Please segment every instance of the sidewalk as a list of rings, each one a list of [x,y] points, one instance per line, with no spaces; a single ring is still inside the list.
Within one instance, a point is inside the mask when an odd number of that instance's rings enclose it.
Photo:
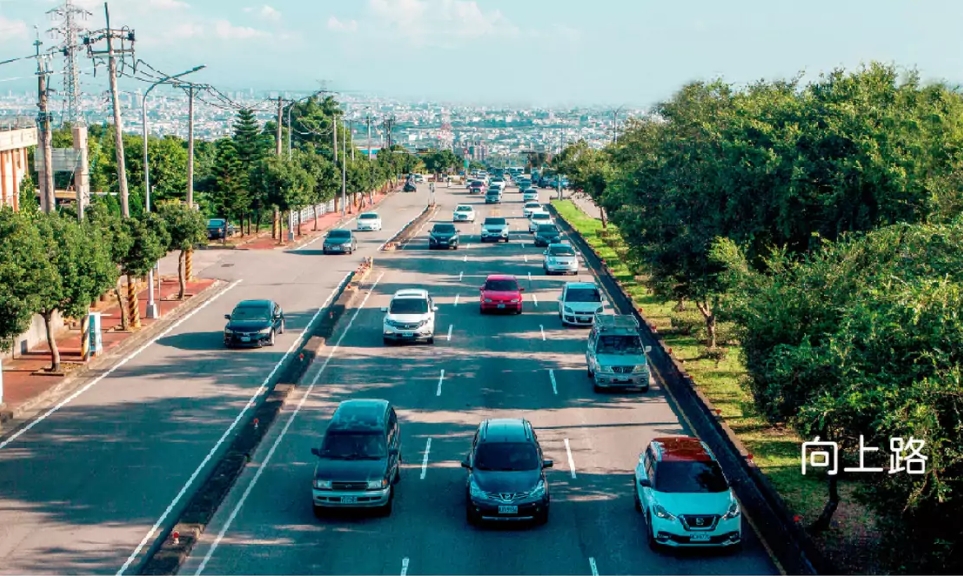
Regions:
[[[566,199],[570,200],[584,213],[592,218],[601,220],[599,208],[588,195],[580,194],[577,196],[574,194],[570,194]]]
[[[177,278],[162,277],[160,293],[155,295],[161,318],[153,320],[146,318],[147,292],[146,287],[139,293],[141,328],[135,331],[120,331],[121,316],[113,294],[104,302],[99,302],[90,310],[101,312],[103,351],[95,358],[84,362],[81,356],[81,329],[66,329],[58,335],[57,341],[62,363],[60,374],[46,372],[51,363],[51,357],[47,343],[41,343],[25,354],[3,360],[3,411],[0,415],[0,423],[18,418],[20,414],[42,403],[57,392],[67,380],[82,376],[93,363],[107,356],[124,342],[135,336],[148,337],[153,335],[152,327],[179,308],[191,306],[195,298],[215,283],[215,279],[196,279],[186,285],[185,300],[176,300],[179,289]],[[126,287],[122,293],[126,296]]]

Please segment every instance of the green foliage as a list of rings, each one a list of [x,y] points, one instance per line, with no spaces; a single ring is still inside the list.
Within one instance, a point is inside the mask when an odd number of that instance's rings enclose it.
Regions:
[[[131,248],[133,241],[128,228],[116,210],[101,199],[91,204],[85,211],[85,223],[96,229],[98,235],[106,240],[109,251],[109,258],[116,267],[122,266],[124,259]]]
[[[141,277],[146,275],[149,271],[167,252],[167,248],[171,242],[171,236],[166,229],[164,220],[156,213],[150,213],[141,218],[129,218],[122,221],[127,235],[130,240],[130,246],[120,262],[123,274],[133,277]]]
[[[176,250],[184,251],[190,249],[196,245],[205,242],[207,238],[206,220],[202,214],[185,203],[180,201],[165,201],[158,206],[158,213],[163,220],[169,241],[165,247],[165,252]]]
[[[310,192],[310,203],[319,204],[332,200],[340,189],[341,179],[341,174],[336,165],[322,155],[309,151],[305,152],[299,151],[294,155],[295,160],[299,163],[310,176],[314,184]]]
[[[291,209],[296,209],[306,206],[310,201],[315,185],[312,175],[296,160],[275,156],[267,156],[257,163],[249,174],[250,187],[263,202],[265,206],[272,206],[284,211]]]
[[[448,149],[443,150],[432,150],[427,153],[420,156],[421,161],[423,162],[427,171],[434,174],[446,173],[456,169],[462,165],[461,159]]]
[[[0,261],[0,350],[7,350],[13,345],[14,339],[28,328],[33,315],[39,307],[39,298],[34,289],[37,281],[54,280],[54,275],[50,263],[47,259],[44,242],[37,228],[26,214],[13,212],[11,208],[0,208]]]
[[[19,192],[18,203],[19,210],[23,212],[34,212],[39,211],[40,205],[37,187],[29,173],[21,181]]]
[[[247,170],[268,153],[269,145],[261,133],[260,126],[252,110],[248,109],[240,109],[237,114],[233,127],[233,138],[236,148],[238,158],[244,170]]]
[[[212,173],[212,180],[209,193],[211,208],[210,214],[218,216],[239,218],[245,215],[251,207],[252,197],[248,190],[249,180],[238,154],[235,142],[228,137],[215,142],[216,155]]]

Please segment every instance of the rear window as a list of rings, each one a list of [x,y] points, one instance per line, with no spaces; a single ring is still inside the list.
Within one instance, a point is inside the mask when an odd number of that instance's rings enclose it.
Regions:
[[[503,279],[496,280],[487,280],[485,287],[488,290],[504,292],[512,292],[518,290],[518,285],[515,280]]]
[[[452,224],[435,224],[433,228],[433,232],[442,232],[440,233],[454,232],[456,227]]]
[[[536,202],[529,202],[525,204],[525,208],[536,208],[540,207],[540,204]]]
[[[483,225],[506,225],[506,218],[486,218]]]
[[[223,219],[212,219],[208,221],[208,226],[215,227],[213,226],[221,227],[225,225],[226,221]]]
[[[655,490],[666,493],[717,493],[726,491],[729,487],[720,467],[716,461],[700,462],[693,462],[663,461],[658,464],[656,475],[656,483]]]
[[[332,238],[339,237],[350,237],[351,233],[347,230],[333,230],[327,235]]]
[[[538,233],[558,233],[558,228],[553,224],[540,224],[537,229]]]
[[[546,220],[550,219],[550,215],[546,213],[542,212],[537,212],[532,215],[533,220]]]
[[[473,211],[472,207],[468,206],[458,206],[455,211],[462,212],[469,212]]]

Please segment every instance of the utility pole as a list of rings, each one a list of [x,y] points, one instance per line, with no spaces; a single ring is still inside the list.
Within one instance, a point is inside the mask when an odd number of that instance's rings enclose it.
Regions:
[[[333,120],[332,124],[333,128],[333,157],[336,165],[338,161],[338,132],[337,111],[333,115]]]
[[[367,156],[369,171],[373,168],[371,155],[372,150],[371,145],[371,119],[370,114],[366,115],[367,135],[366,144],[367,152]],[[373,191],[369,191],[369,203],[373,203]]]
[[[613,143],[616,144],[618,143],[618,117],[619,113],[623,110],[624,106],[620,106],[620,107],[616,109],[613,113],[613,128],[614,132]]]
[[[346,193],[346,156],[343,152],[341,157],[342,173],[342,199],[341,205],[342,218],[346,215],[347,208]],[[347,139],[345,136],[342,140],[342,146],[344,146]],[[337,133],[337,117],[335,117],[335,130]]]
[[[354,137],[353,128],[353,121],[349,121],[348,128],[348,135],[352,136],[352,141],[353,145],[351,151],[351,160],[354,161],[355,159],[355,150],[356,146],[354,146],[353,135]]]
[[[62,5],[48,11],[47,14],[59,18],[60,22],[58,26],[47,31],[60,35],[62,41],[58,47],[64,58],[64,80],[63,93],[65,109],[62,119],[69,122],[74,126],[84,123],[83,113],[81,108],[80,93],[80,73],[76,55],[79,43],[79,37],[86,32],[85,28],[78,24],[78,20],[85,20],[93,14],[74,4],[72,0],[65,0]]]
[[[117,83],[118,65],[118,58],[122,59],[120,65],[124,65],[124,56],[130,54],[133,59],[135,36],[134,31],[127,27],[115,30],[110,27],[109,9],[106,2],[104,6],[106,25],[105,29],[93,32],[91,36],[84,37],[83,43],[87,46],[89,57],[97,59],[107,56],[108,71],[115,129],[115,147],[122,215],[126,218],[130,216],[129,203],[129,193],[126,172],[123,138],[123,129]],[[107,50],[94,50],[95,43],[106,39]],[[134,317],[137,321],[136,327],[139,323],[139,317]],[[120,47],[114,44],[119,41]]]
[[[283,101],[280,95],[277,102],[277,119],[276,142],[276,156],[282,156],[282,133],[283,111]]]
[[[47,213],[55,212],[56,206],[53,171],[52,136],[51,130],[50,115],[48,111],[49,97],[47,79],[50,74],[45,55],[41,55],[40,50],[41,43],[38,35],[34,43],[36,52],[38,84],[38,103],[39,113],[37,119],[39,131],[39,141],[42,152],[43,162],[42,171],[40,175],[40,201],[42,210]]]

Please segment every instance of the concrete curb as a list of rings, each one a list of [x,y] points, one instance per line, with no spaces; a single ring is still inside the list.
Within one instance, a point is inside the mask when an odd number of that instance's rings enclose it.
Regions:
[[[434,216],[437,209],[437,204],[432,204],[427,206],[421,213],[404,225],[401,229],[379,247],[379,251],[394,251],[402,241],[410,239],[412,230],[420,224]]]
[[[362,294],[360,288],[372,269],[371,261],[367,261],[343,280],[325,314],[319,313],[317,325],[306,330],[307,336],[279,370],[277,380],[268,390],[233,439],[229,447],[218,460],[178,517],[174,525],[162,530],[148,552],[139,573],[153,575],[171,575],[176,574],[197,543],[220,506],[251,459],[259,444],[277,418],[289,394],[298,384],[331,337],[338,322]]]
[[[552,204],[548,208],[583,255],[587,266],[596,272],[610,301],[620,313],[636,315],[643,330],[643,339],[654,347],[648,358],[660,376],[677,408],[692,425],[696,434],[709,445],[719,460],[747,514],[752,519],[759,535],[770,552],[788,574],[834,574],[838,572],[794,519],[784,501],[770,482],[752,460],[752,456],[728,425],[718,416],[715,407],[699,390],[653,326],[645,319],[619,284],[605,262],[572,225],[561,216]]]
[[[61,398],[69,395],[116,364],[118,358],[126,355],[139,347],[226,288],[230,283],[215,279],[214,283],[199,292],[149,327],[134,333],[104,355],[96,357],[85,365],[72,372],[59,384],[43,392],[34,398],[20,405],[14,410],[6,410],[0,413],[0,424],[6,429],[0,429],[0,440],[15,432],[28,423],[38,414]]]

